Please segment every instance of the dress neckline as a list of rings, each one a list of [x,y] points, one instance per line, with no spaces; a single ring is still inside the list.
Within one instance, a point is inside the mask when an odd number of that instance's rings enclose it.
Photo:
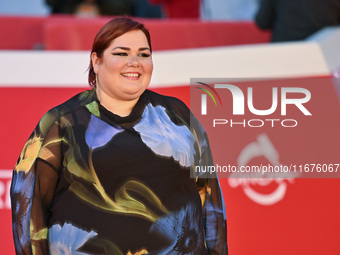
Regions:
[[[95,99],[98,105],[99,112],[101,113],[101,117],[105,119],[103,120],[108,120],[113,122],[116,124],[126,124],[135,123],[139,121],[140,120],[146,104],[146,98],[145,91],[144,91],[128,116],[124,116],[124,117],[118,115],[112,112],[107,109],[102,105],[101,104],[97,97]]]

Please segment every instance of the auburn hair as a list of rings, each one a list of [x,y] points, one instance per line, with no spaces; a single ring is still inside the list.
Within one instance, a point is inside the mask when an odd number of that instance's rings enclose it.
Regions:
[[[103,53],[109,46],[114,39],[128,32],[136,30],[140,30],[144,33],[146,37],[151,51],[152,51],[151,44],[151,40],[149,31],[145,28],[144,24],[138,22],[130,18],[126,17],[118,17],[111,20],[102,27],[98,32],[94,39],[92,47],[91,56],[94,51],[97,54],[98,58],[102,58]],[[92,60],[90,57],[89,72],[88,79],[89,85],[95,87],[96,85],[96,75],[93,66]]]

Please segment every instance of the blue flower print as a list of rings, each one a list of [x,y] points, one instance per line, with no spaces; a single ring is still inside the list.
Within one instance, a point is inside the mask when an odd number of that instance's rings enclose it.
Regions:
[[[142,141],[155,153],[158,155],[169,157],[173,157],[181,165],[185,167],[189,167],[192,165],[194,158],[192,154],[193,150],[191,145],[194,138],[189,129],[185,125],[179,126],[173,123],[167,113],[165,108],[161,106],[152,107],[152,104],[148,104],[143,112],[142,119],[139,123],[135,125],[134,129],[140,133]]]
[[[95,149],[95,148],[104,146],[107,143],[113,138],[113,136],[123,131],[124,130],[120,127],[114,127],[110,125],[104,121],[93,115],[91,115],[91,117],[88,128],[87,129],[85,137],[86,142],[90,148]]]
[[[14,242],[16,247],[25,247],[29,243],[30,239],[30,223],[31,199],[33,191],[34,183],[34,175],[32,171],[31,171],[26,174],[22,171],[16,172],[13,176],[13,180],[11,190],[12,196],[12,200],[16,200],[16,207],[12,209],[14,216],[13,218],[19,219],[19,221],[13,221],[13,225],[14,235]]]
[[[196,209],[193,205],[189,204],[184,208],[179,211],[171,213],[165,216],[160,218],[151,226],[150,231],[151,233],[155,233],[162,236],[169,241],[170,245],[166,248],[160,251],[154,253],[150,253],[150,255],[192,255],[199,254],[204,255],[203,251],[206,251],[204,244],[202,233],[202,225],[199,221],[199,217]]]
[[[87,253],[77,251],[80,247],[84,245],[86,241],[97,235],[94,231],[88,232],[78,228],[66,222],[63,226],[56,224],[49,228],[48,233],[48,238],[50,253],[50,255],[58,255],[62,254],[65,255],[83,255]]]

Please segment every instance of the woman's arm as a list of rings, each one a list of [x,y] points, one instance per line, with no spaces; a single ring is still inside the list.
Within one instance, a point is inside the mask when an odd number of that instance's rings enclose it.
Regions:
[[[210,255],[228,255],[227,236],[226,215],[224,201],[218,178],[215,173],[205,173],[201,175],[199,174],[196,182],[203,205],[202,211],[203,213],[203,223],[205,231],[205,240]],[[199,157],[199,161],[195,163],[198,164],[200,169],[205,166],[212,166],[214,165],[207,135],[198,121],[193,116],[191,122],[191,127],[196,135],[196,145],[199,149],[196,153]]]
[[[199,122],[184,103],[177,99],[173,98],[169,101],[171,102],[168,108],[173,110],[178,117],[178,122],[182,121],[187,124],[190,129],[193,136],[192,145],[195,152],[194,159],[194,165],[192,168],[192,177],[196,179],[196,183],[199,194],[201,198],[203,209],[203,222],[205,233],[205,240],[210,255],[228,255],[227,238],[226,217],[223,197],[217,177],[215,174],[209,174],[209,176],[205,173],[201,175],[200,174],[196,175],[195,170],[195,166],[210,166],[214,165],[208,139],[207,135],[201,124]]]
[[[16,254],[49,254],[47,238],[47,228],[48,212],[53,196],[58,179],[59,171],[61,164],[61,149],[60,126],[55,117],[49,112],[42,118],[26,143],[21,153],[13,172],[11,191],[12,215],[12,224],[14,241]]]
[[[205,231],[205,239],[209,254],[224,255],[228,254],[226,221],[226,217],[223,198],[218,180],[214,178],[207,181],[206,192],[206,196],[203,208],[203,220]]]

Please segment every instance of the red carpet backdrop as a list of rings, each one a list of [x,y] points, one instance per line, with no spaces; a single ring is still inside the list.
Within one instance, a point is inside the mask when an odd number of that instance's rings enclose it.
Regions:
[[[178,97],[190,106],[208,133],[215,163],[220,166],[265,166],[269,164],[287,166],[297,170],[290,176],[283,175],[278,178],[254,178],[220,175],[220,183],[222,187],[227,213],[229,251],[231,255],[339,254],[340,244],[338,240],[340,225],[340,206],[337,199],[340,193],[339,169],[326,176],[316,176],[306,173],[305,165],[321,164],[328,172],[330,164],[340,164],[340,125],[339,82],[340,66],[340,28],[326,29],[309,40],[294,43],[268,44],[270,34],[259,31],[251,22],[198,22],[178,20],[171,21],[142,20],[151,31],[154,51],[153,58],[155,67],[150,89],[160,93]],[[32,18],[26,17],[0,17],[0,28],[2,32],[0,43],[0,151],[1,155],[0,166],[0,254],[14,254],[11,227],[11,217],[9,191],[12,170],[26,140],[41,117],[50,108],[61,103],[80,91],[87,90],[86,71],[89,59],[89,52],[94,34],[109,19],[84,20],[71,17]],[[233,97],[229,90],[215,89],[221,97],[221,101],[211,92],[217,103],[194,84],[190,84],[190,78],[209,79],[209,85],[214,86],[213,78],[227,78],[229,83],[240,88],[244,97],[244,114],[238,115],[233,112]],[[273,88],[277,87],[277,110],[268,116],[254,114],[249,108],[248,101],[249,87],[253,88],[253,105],[255,109],[270,109],[273,102]],[[286,115],[282,114],[282,88],[304,87],[306,93],[287,93],[287,99],[306,99],[300,108],[295,104],[286,104]],[[207,95],[206,115],[202,114],[201,99],[203,94]],[[304,108],[310,112],[310,117],[300,110]],[[198,93],[198,99],[189,94],[193,92]]]

